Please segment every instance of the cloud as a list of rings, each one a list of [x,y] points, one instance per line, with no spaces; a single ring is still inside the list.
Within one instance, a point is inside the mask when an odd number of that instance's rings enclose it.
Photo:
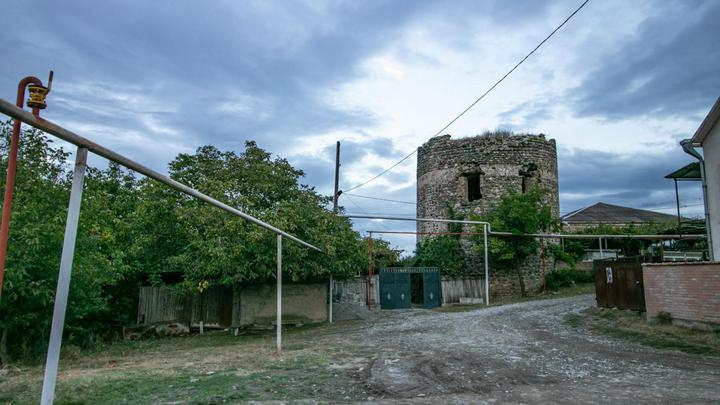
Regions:
[[[581,3],[577,0],[557,1],[397,1],[199,2],[140,1],[102,2],[86,0],[67,3],[8,2],[0,15],[5,34],[0,39],[4,62],[0,68],[0,97],[13,100],[18,79],[31,73],[44,79],[49,68],[56,69],[56,81],[43,116],[161,171],[176,154],[207,144],[239,151],[249,139],[306,172],[305,182],[328,196],[332,191],[335,141],[342,141],[342,189],[361,183],[413,151],[499,78]],[[689,160],[676,148],[677,140],[692,133],[720,91],[719,2],[710,1],[615,1],[592,2],[492,93],[446,132],[462,137],[497,128],[545,134],[558,140],[563,211],[601,201],[639,207],[664,207],[673,202],[672,182],[661,177]],[[353,193],[414,202],[415,160],[414,156],[384,176]],[[348,211],[413,215],[413,206],[345,196],[341,201]],[[357,230],[381,227],[415,229],[412,223],[356,221]],[[413,237],[389,238],[411,251]],[[682,184],[689,200],[697,197],[693,184]]]
[[[694,115],[708,107],[720,92],[720,48],[716,42],[720,34],[720,24],[716,23],[720,15],[720,3],[713,1],[688,1],[657,4],[660,10],[642,23],[632,41],[611,55],[576,88],[568,92],[568,96],[574,97],[575,111],[579,116],[596,116],[606,119],[623,119],[647,115],[664,117]]]
[[[560,148],[558,157],[561,212],[565,213],[600,202],[671,213],[675,213],[675,194],[673,181],[663,177],[669,173],[693,161],[691,157],[683,153],[679,147],[662,153],[632,154],[624,154],[601,152],[590,150]],[[680,183],[681,205],[689,205],[683,210],[689,215],[695,215],[702,211],[702,206],[698,203],[701,196],[700,182]]]

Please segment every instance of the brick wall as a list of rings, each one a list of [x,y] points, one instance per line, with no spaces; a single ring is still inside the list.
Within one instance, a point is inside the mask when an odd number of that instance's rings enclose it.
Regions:
[[[702,262],[698,263],[671,263],[643,264],[644,289],[648,319],[654,318],[661,311],[670,313],[674,319],[689,321],[706,322],[720,324],[720,262]]]

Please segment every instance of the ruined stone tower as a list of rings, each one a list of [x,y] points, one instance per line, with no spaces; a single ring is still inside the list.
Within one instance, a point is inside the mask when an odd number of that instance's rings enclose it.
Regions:
[[[417,217],[428,218],[448,218],[451,212],[456,216],[469,219],[471,212],[482,215],[492,209],[508,191],[523,192],[537,186],[549,190],[545,200],[556,216],[559,212],[557,155],[555,140],[546,140],[545,135],[515,135],[508,133],[492,133],[479,136],[457,139],[453,139],[448,135],[432,138],[418,149],[417,176]],[[446,223],[417,222],[417,232],[440,232],[449,230]],[[482,271],[482,264],[471,258],[476,256],[465,237],[462,242],[469,259],[469,266]],[[472,227],[466,226],[463,231],[473,231]],[[418,240],[422,239],[423,235],[418,235]]]

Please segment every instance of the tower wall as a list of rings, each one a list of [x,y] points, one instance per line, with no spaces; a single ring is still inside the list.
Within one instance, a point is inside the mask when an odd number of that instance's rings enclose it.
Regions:
[[[496,206],[504,195],[512,191],[522,192],[538,186],[548,190],[544,200],[555,216],[559,213],[557,150],[555,140],[547,140],[544,135],[490,134],[452,140],[449,134],[431,139],[418,149],[417,164],[417,218],[447,218],[451,213],[464,219],[470,219],[471,214],[484,215]],[[484,270],[481,257],[472,248],[472,242],[466,237],[462,237],[461,242],[466,253],[469,271],[481,274]],[[448,232],[448,225],[443,223],[417,222],[417,232]],[[538,279],[540,257],[531,257],[523,267],[527,267],[529,286],[533,284],[532,279]],[[463,226],[463,231],[475,231],[473,226]],[[504,280],[502,284],[509,284],[512,280]],[[493,284],[502,282],[493,278]],[[424,235],[418,235],[418,240],[422,239]]]

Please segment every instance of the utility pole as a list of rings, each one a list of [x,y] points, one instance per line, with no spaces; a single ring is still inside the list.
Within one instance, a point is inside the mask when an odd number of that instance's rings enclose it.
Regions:
[[[340,158],[340,142],[337,140],[336,147],[335,176],[334,186],[333,203],[333,212],[336,216],[338,213],[338,203],[340,191],[339,190],[339,180]],[[329,280],[329,302],[328,319],[329,323],[333,323],[333,290],[334,284],[332,275],[331,273]]]
[[[337,141],[336,146],[336,152],[335,175],[334,191],[333,200],[333,213],[336,214],[338,213],[338,201],[340,192],[339,189],[339,180],[340,158],[340,143],[341,142]]]

